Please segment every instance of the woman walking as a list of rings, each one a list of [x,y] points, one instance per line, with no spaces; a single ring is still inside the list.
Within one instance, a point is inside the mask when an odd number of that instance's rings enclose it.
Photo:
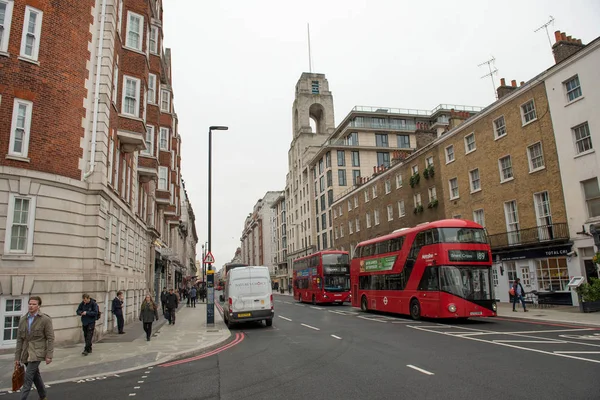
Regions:
[[[154,302],[149,294],[147,294],[144,301],[141,306],[140,314],[139,318],[143,323],[143,327],[146,334],[147,341],[150,341],[152,330],[152,324],[154,320],[158,320],[159,318],[156,304]]]

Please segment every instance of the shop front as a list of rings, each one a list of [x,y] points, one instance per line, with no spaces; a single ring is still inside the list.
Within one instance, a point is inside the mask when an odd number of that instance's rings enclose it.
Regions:
[[[554,305],[577,305],[577,294],[568,287],[568,283],[571,277],[581,275],[579,269],[572,267],[570,261],[574,254],[572,250],[573,244],[569,242],[565,244],[556,244],[547,246],[523,247],[516,249],[491,250],[495,261],[493,268],[493,281],[496,293],[496,298],[503,302],[509,302],[509,289],[518,277],[526,293],[537,292],[537,296],[528,296],[536,301]]]

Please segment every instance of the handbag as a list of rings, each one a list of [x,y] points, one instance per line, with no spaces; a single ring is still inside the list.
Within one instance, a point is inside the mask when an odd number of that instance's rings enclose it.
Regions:
[[[23,365],[19,363],[17,366],[15,363],[15,368],[12,377],[12,390],[13,392],[18,390],[23,386],[25,377],[25,369]]]

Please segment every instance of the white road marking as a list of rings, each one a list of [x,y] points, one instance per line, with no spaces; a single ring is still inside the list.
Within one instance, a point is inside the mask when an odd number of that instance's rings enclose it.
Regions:
[[[413,365],[407,365],[407,367],[411,368],[427,375],[434,375],[434,373],[428,371],[421,368],[417,367]]]
[[[420,327],[427,328],[444,329],[449,329],[454,328],[453,326],[449,325],[423,325]]]
[[[136,383],[144,383],[144,381],[139,381]]]
[[[142,378],[147,378],[147,375],[143,375],[145,376],[142,376]]]
[[[387,323],[388,322],[383,320],[377,319],[375,319],[362,316],[358,316],[358,318],[364,319],[366,320],[379,322],[383,323]]]
[[[304,306],[306,305],[298,303],[294,303],[294,305],[299,306],[305,307]]]
[[[331,337],[335,338],[339,340],[342,340],[342,338],[338,336],[332,334]]]
[[[494,342],[509,343],[529,343],[546,344],[563,343],[567,343],[564,341],[560,341],[548,340],[544,341],[528,340],[493,340]]]
[[[140,389],[140,386],[135,386],[134,389]]]
[[[320,329],[303,323],[301,323],[301,325],[311,329],[319,331]]]
[[[136,393],[130,393],[129,395],[130,397],[135,396],[136,396]]]
[[[292,303],[287,301],[283,301],[283,303],[288,304],[292,304]]]
[[[563,354],[600,354],[600,351],[554,351],[554,353]]]
[[[279,300],[275,300],[275,302],[277,302],[281,303],[283,301]]]
[[[311,306],[310,308],[320,310],[324,310],[324,308],[320,307]]]
[[[280,315],[277,316],[280,318],[291,322],[292,320],[290,318],[284,317]]]
[[[589,359],[581,357],[572,356],[567,354],[557,353],[524,347],[511,344],[492,341],[466,336],[453,336],[462,339],[470,340],[507,347],[544,354],[568,358],[600,364],[600,360]],[[442,331],[431,330],[416,326],[409,326],[411,328],[427,332],[451,336]],[[583,344],[585,343],[574,342],[577,344]],[[502,332],[496,332],[496,334],[502,334]],[[536,339],[542,339],[541,337]]]
[[[392,324],[405,324],[414,323],[412,324],[417,323],[422,323],[418,321],[393,321]]]

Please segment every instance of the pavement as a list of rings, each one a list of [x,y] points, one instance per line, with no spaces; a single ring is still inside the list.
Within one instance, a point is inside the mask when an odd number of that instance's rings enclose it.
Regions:
[[[600,365],[600,328],[557,326],[550,323],[502,318],[443,323],[433,320],[414,321],[409,318],[377,313],[365,313],[349,306],[316,306],[298,303],[288,296],[275,295],[275,319],[272,327],[266,327],[264,323],[247,323],[232,327],[231,334],[244,339],[228,343],[224,351],[218,351],[112,377],[59,384],[48,389],[49,398],[63,399],[72,398],[91,400],[140,398],[152,400],[189,400],[193,399],[220,400],[246,399],[251,400],[357,399],[382,400],[406,398],[416,399],[501,400],[512,397],[539,399],[597,400],[600,386],[597,376]],[[19,394],[8,394],[2,399],[17,399]]]
[[[174,325],[169,325],[162,315],[153,325],[153,334],[149,343],[146,339],[141,322],[131,323],[125,326],[125,335],[109,334],[93,345],[93,353],[87,356],[82,356],[83,343],[55,349],[53,362],[49,365],[42,364],[41,371],[44,381],[47,385],[84,380],[95,376],[119,374],[167,362],[176,359],[200,353],[214,348],[228,340],[231,334],[225,325],[219,312],[215,309],[215,325],[210,328],[206,328],[206,303],[199,303],[195,308],[180,306]],[[12,375],[14,364],[14,353],[0,355],[0,387],[0,391],[7,391],[11,389]]]

